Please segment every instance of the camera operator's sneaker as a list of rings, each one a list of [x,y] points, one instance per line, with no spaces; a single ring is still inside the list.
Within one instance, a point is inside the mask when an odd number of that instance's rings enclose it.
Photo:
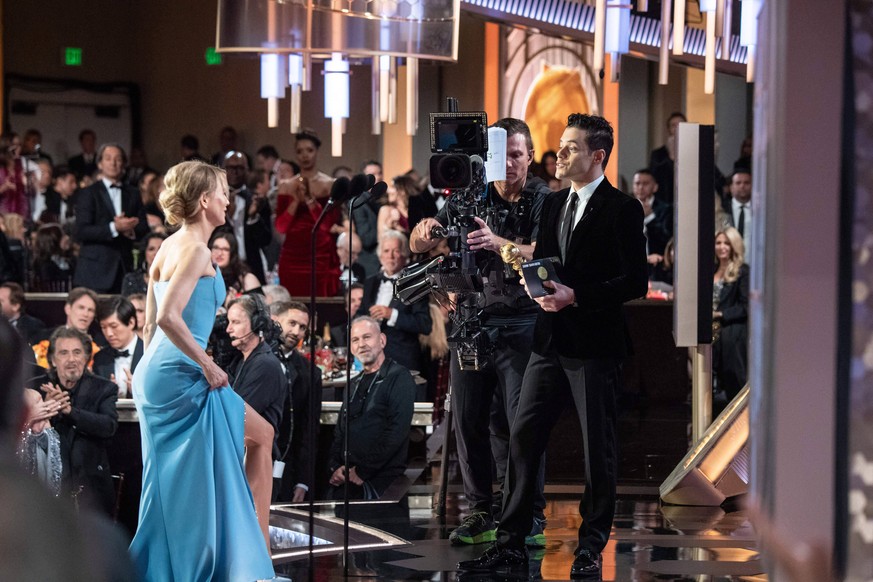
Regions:
[[[546,538],[544,531],[546,524],[546,519],[534,516],[530,534],[525,537],[525,545],[531,547],[544,548],[546,545]]]
[[[453,545],[468,544],[477,544],[496,541],[496,526],[491,516],[483,511],[473,513],[463,520],[459,526],[450,534],[449,539]]]

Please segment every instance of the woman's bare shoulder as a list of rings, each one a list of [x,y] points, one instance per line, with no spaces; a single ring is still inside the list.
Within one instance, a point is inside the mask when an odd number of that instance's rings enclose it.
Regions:
[[[207,245],[201,241],[188,239],[180,237],[174,240],[171,236],[162,245],[155,259],[152,271],[152,276],[156,282],[169,281],[177,272],[198,277],[215,275],[215,270],[212,265],[211,258],[211,252]]]

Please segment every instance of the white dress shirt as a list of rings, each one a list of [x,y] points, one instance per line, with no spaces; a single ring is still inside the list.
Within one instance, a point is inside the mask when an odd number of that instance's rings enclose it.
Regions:
[[[606,176],[602,175],[584,186],[576,192],[579,198],[575,210],[573,222],[573,229],[577,225],[579,221],[584,214],[585,209],[592,195]],[[572,197],[573,190],[572,187],[569,193],[561,214],[562,218],[567,214]],[[561,232],[561,240],[564,240],[565,233]]]
[[[393,282],[399,275],[399,273],[392,276],[388,276],[383,273],[381,274],[388,279],[381,282],[374,305],[389,306],[394,296],[394,289]],[[391,308],[392,312],[390,318],[386,321],[387,325],[393,327],[397,320],[399,313],[397,309]]]
[[[128,350],[128,357],[115,357],[114,364],[115,383],[119,386],[119,397],[129,397],[127,386],[126,375],[124,370],[131,370],[133,358],[133,354],[137,344],[138,337],[135,333],[128,347],[124,347],[121,351]]]
[[[123,215],[122,206],[122,194],[120,186],[117,186],[112,182],[103,177],[102,181],[108,192],[114,209],[115,216]],[[115,226],[114,221],[110,221],[109,226],[113,238],[117,237],[119,234]]]

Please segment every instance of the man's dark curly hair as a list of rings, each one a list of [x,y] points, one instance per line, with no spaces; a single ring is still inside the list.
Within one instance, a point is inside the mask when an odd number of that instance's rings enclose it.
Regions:
[[[567,127],[573,127],[586,132],[586,145],[591,152],[602,148],[605,152],[604,160],[602,166],[605,169],[613,148],[614,142],[614,132],[610,123],[604,117],[592,115],[575,113],[568,116]]]

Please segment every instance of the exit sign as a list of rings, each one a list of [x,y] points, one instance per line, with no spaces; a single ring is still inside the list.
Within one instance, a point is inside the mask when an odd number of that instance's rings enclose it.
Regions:
[[[82,66],[82,49],[78,47],[64,47],[64,65],[69,66]]]
[[[205,52],[205,60],[207,65],[218,65],[222,64],[222,55],[219,53],[217,53],[215,47],[208,47]]]

